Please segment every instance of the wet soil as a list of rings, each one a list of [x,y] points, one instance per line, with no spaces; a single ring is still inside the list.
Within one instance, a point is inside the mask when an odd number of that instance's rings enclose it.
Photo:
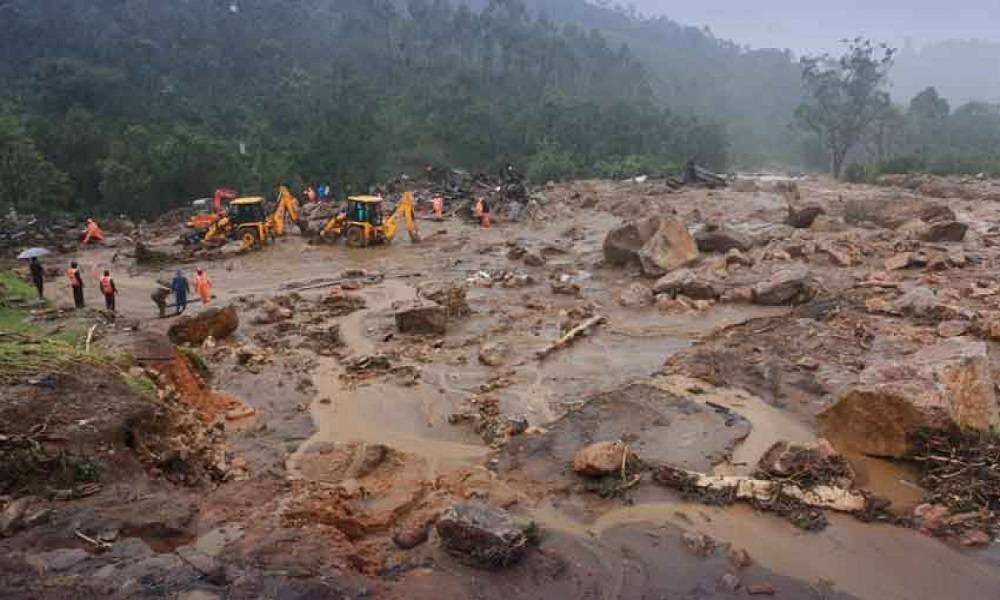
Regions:
[[[823,279],[824,299],[834,298],[836,308],[816,303],[795,309],[719,303],[699,311],[663,312],[655,307],[622,307],[618,295],[637,277],[601,264],[601,241],[623,216],[674,211],[692,224],[721,219],[757,239],[753,266],[728,269],[731,285],[751,285],[776,265],[767,254],[786,242],[767,241],[780,230],[788,197],[776,191],[668,193],[654,185],[579,182],[547,189],[546,219],[480,230],[459,221],[431,225],[422,221],[425,241],[360,250],[307,244],[294,234],[266,249],[205,264],[216,286],[213,304],[238,303],[242,325],[233,338],[199,350],[211,370],[205,389],[253,408],[252,415],[226,420],[223,405],[209,415],[225,433],[229,462],[237,476],[199,488],[183,487],[141,469],[90,497],[54,506],[52,519],[0,542],[6,551],[0,570],[0,596],[20,598],[107,597],[252,598],[374,597],[397,598],[716,598],[772,588],[777,597],[895,599],[931,597],[993,598],[1000,584],[991,555],[962,550],[912,530],[831,515],[827,530],[806,534],[778,518],[739,506],[720,508],[688,504],[666,490],[641,483],[623,498],[607,499],[586,491],[570,470],[573,453],[590,441],[624,438],[646,459],[719,474],[750,474],[760,456],[776,441],[815,442],[813,419],[870,359],[935,340],[934,323],[869,313],[864,301],[895,288],[854,287],[895,251],[878,228],[814,234],[861,248],[859,264],[841,268],[820,252],[803,259]],[[541,526],[543,540],[517,567],[497,572],[472,571],[441,551],[435,538],[406,552],[391,542],[394,531],[427,526],[449,503],[482,499]],[[400,335],[393,325],[393,304],[416,298],[418,282],[467,282],[471,316],[450,320],[447,335]],[[164,334],[172,319],[158,319],[149,296],[154,280],[173,272],[140,270],[104,248],[77,255],[87,274],[111,267],[121,290],[120,310],[142,334]],[[914,472],[896,463],[848,454],[861,486],[893,501],[894,510],[907,514],[921,498]],[[313,284],[359,269],[383,276],[342,290],[364,300],[364,308],[338,317],[310,311],[331,291]],[[501,421],[527,421],[527,430],[493,447],[465,420],[452,425],[451,415],[472,413],[495,404]],[[581,309],[608,317],[588,336],[541,362],[533,354],[562,335],[562,325]],[[900,191],[801,181],[802,194],[840,215],[840,195],[879,199]],[[938,273],[905,272],[896,283],[962,288],[984,277],[983,266]],[[136,331],[101,330],[101,343],[147,360],[173,360],[165,349],[136,340]],[[338,325],[340,345],[320,353],[302,343],[306,327]],[[281,296],[294,313],[286,322],[255,324],[261,302]],[[996,211],[967,200],[948,201],[976,229]],[[96,553],[72,532],[115,529],[109,552]],[[528,275],[535,283],[482,287],[479,274],[501,271]],[[353,359],[384,354],[390,369],[361,376],[347,369]],[[706,534],[720,545],[704,557],[690,551],[684,534]],[[480,363],[480,348],[499,342],[512,350],[498,365]],[[507,257],[512,243],[547,257],[540,267]],[[748,551],[754,565],[736,568],[728,558],[726,544]],[[550,280],[562,277],[579,285],[579,296],[552,293]],[[260,363],[241,364],[236,355],[247,345],[266,351]],[[81,548],[88,554],[76,563],[48,552]],[[968,251],[983,254],[983,265],[996,258],[974,237]],[[992,307],[988,296],[968,301],[978,310]],[[705,266],[716,271],[722,257],[705,256]]]

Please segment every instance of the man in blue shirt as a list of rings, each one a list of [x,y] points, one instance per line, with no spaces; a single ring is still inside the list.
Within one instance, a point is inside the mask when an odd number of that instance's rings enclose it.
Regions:
[[[190,286],[188,281],[181,270],[177,270],[174,278],[172,282],[171,287],[175,295],[176,307],[176,314],[180,314],[186,309],[187,301],[187,295],[190,291]]]

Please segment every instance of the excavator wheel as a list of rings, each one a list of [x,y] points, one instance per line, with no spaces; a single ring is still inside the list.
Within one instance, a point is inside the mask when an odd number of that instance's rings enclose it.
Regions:
[[[362,247],[366,246],[364,232],[363,228],[357,226],[353,226],[347,231],[346,244],[350,247]]]
[[[240,235],[241,244],[243,249],[259,249],[261,246],[261,241],[258,232],[254,229],[249,229],[249,228],[242,231]]]

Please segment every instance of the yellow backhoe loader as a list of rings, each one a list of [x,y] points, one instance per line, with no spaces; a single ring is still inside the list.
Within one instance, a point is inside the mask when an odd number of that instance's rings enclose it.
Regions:
[[[383,217],[382,207],[383,199],[375,196],[357,196],[349,197],[346,213],[338,214],[326,222],[319,232],[319,239],[326,241],[335,241],[341,237],[345,238],[347,245],[353,247],[365,247],[376,244],[392,242],[397,233],[402,219],[412,241],[416,242],[420,239],[415,220],[413,206],[413,197],[411,192],[404,192],[396,209],[389,217]]]
[[[240,240],[243,249],[257,249],[284,235],[287,221],[300,225],[298,202],[285,186],[280,186],[276,207],[270,215],[266,214],[263,197],[238,198],[232,201],[226,214],[210,226],[201,242],[206,245],[216,245],[232,239]]]

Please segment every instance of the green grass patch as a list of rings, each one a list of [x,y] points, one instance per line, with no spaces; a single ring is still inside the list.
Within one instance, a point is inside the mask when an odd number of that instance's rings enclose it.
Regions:
[[[75,368],[82,365],[102,365],[105,361],[98,355],[86,354],[79,348],[56,337],[38,337],[21,333],[12,333],[2,332],[0,336],[0,380],[27,377],[41,372],[54,373],[64,372],[69,374]]]
[[[210,368],[204,357],[194,348],[183,346],[177,348],[186,356],[194,367],[203,378],[207,379],[211,374]]]
[[[0,272],[0,377],[18,376],[44,365],[45,360],[53,360],[57,366],[82,360],[86,356],[80,351],[87,333],[82,324],[77,319],[60,319],[53,321],[34,321],[28,306],[40,306],[34,286],[9,271]]]
[[[134,376],[125,374],[123,377],[124,382],[137,394],[152,400],[155,400],[157,396],[156,394],[157,390],[155,383],[145,376]]]
[[[11,272],[0,272],[0,305],[7,306],[14,304],[35,301],[37,297],[37,293],[32,285]]]

